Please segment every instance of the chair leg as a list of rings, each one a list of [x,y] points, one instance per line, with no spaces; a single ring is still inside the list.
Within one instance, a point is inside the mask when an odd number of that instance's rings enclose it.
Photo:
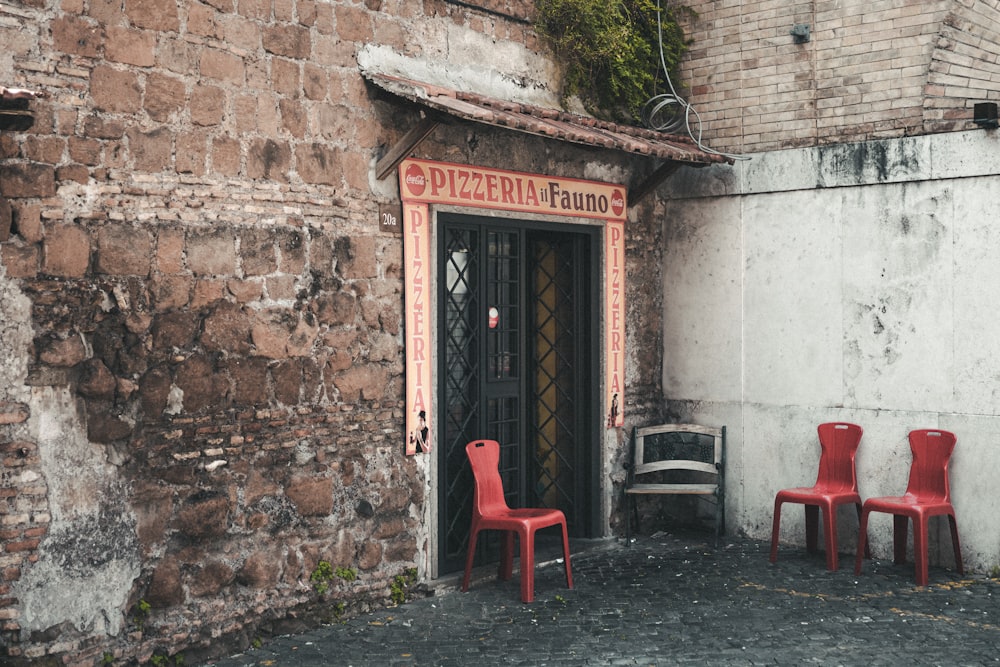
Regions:
[[[720,537],[724,534],[725,528],[725,505],[724,490],[717,488],[716,493],[716,533],[715,546],[718,547]]]
[[[864,557],[871,560],[870,545],[867,539],[867,534],[865,534],[864,551]],[[859,528],[861,523],[862,509],[862,504],[856,503],[855,505],[857,513],[859,524]]]
[[[953,546],[956,566],[958,573],[964,575],[964,569],[961,552],[956,519],[954,514],[947,514],[948,518]]]
[[[720,536],[721,536],[723,523],[722,518],[722,502],[717,492],[716,497],[716,505],[715,528],[715,539],[714,544],[715,548],[718,548]]]
[[[478,534],[478,529],[474,528],[471,532],[467,554],[464,576],[461,590],[464,592],[468,591],[469,584]]]
[[[630,547],[631,541],[631,523],[630,504],[635,502],[627,493],[623,493],[623,510],[626,532],[626,545]]]
[[[819,507],[815,505],[804,504],[805,520],[806,544],[808,553],[812,554],[818,552],[818,531]]]
[[[893,515],[894,528],[893,532],[894,536],[893,540],[894,546],[894,564],[902,564],[906,562],[906,548],[908,533],[909,518],[904,515]]]
[[[855,574],[860,575],[862,567],[862,555],[870,556],[867,537],[867,528],[869,513],[866,509],[862,509],[859,518],[859,532],[857,550],[855,561]]]
[[[837,523],[836,506],[823,506],[824,546],[825,546],[827,570],[832,571],[838,570],[839,566],[838,558]]]
[[[770,560],[771,563],[775,563],[777,559],[779,532],[780,527],[781,501],[776,500],[774,510],[773,517],[771,543]]]
[[[567,587],[567,588],[572,589],[573,587],[573,583],[570,560],[570,546],[568,538],[568,531],[566,523],[562,522],[561,526],[562,530],[564,559]]]
[[[514,531],[508,530],[502,531],[501,552],[501,557],[498,569],[498,576],[502,581],[507,581],[512,578],[513,570],[514,544]]]
[[[928,557],[928,519],[926,516],[919,519],[914,518],[914,554],[916,577],[915,575],[917,586],[927,586],[929,578]]]
[[[519,533],[520,547],[520,556],[521,596],[522,602],[527,603],[532,602],[534,598],[534,531],[530,529]]]

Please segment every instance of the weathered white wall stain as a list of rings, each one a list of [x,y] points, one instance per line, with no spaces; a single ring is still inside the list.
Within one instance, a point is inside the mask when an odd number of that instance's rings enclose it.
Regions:
[[[37,441],[45,481],[48,487],[51,518],[49,529],[39,546],[40,559],[15,586],[16,595],[23,602],[21,624],[27,631],[38,631],[69,624],[77,631],[117,635],[126,620],[128,597],[141,569],[135,521],[126,501],[127,489],[117,479],[116,467],[106,461],[105,447],[89,442],[78,412],[75,398],[68,388],[38,387],[32,391],[30,427]]]
[[[14,281],[7,278],[4,265],[0,262],[0,399],[24,401],[28,393],[24,385],[24,380],[27,374],[27,351],[33,338],[30,323],[30,301],[20,290]]]
[[[769,538],[774,495],[781,488],[813,483],[820,453],[815,428],[822,421],[852,420],[866,429],[857,462],[862,497],[901,494],[905,489],[910,461],[907,433],[916,428],[941,428],[955,432],[959,440],[951,464],[951,482],[966,566],[983,572],[1000,563],[1000,528],[993,519],[992,480],[1000,470],[1000,461],[993,453],[1000,427],[1000,292],[1000,235],[995,226],[995,203],[1000,195],[998,138],[983,131],[765,153],[726,172],[680,174],[670,186],[674,204],[665,222],[664,383],[666,398],[684,418],[729,425],[729,528],[763,539]],[[871,543],[877,556],[891,555],[891,516],[872,516]],[[932,560],[950,566],[952,557],[945,520],[932,522]],[[856,543],[857,519],[846,508],[839,515],[840,550],[851,553]],[[793,511],[782,523],[782,541],[804,544],[802,513]]]

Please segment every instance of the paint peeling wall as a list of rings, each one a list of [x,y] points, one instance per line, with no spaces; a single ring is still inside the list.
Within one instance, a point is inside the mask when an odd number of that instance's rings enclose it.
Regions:
[[[1000,428],[1000,298],[998,294],[1000,242],[995,213],[1000,190],[999,140],[994,133],[971,132],[759,154],[727,173],[682,173],[670,184],[675,214],[666,221],[664,384],[667,400],[682,417],[729,425],[729,527],[756,538],[769,539],[774,495],[780,489],[814,482],[819,455],[816,424],[834,420],[854,421],[866,429],[857,463],[862,496],[899,495],[905,490],[910,460],[907,433],[915,428],[941,428],[955,432],[958,440],[950,471],[966,567],[985,572],[1000,563],[1000,529],[993,517],[992,489],[1000,464],[993,454]],[[873,514],[870,539],[876,556],[891,555],[891,517]],[[932,522],[932,563],[953,564],[946,521]],[[781,541],[805,544],[801,512],[783,512]],[[841,552],[853,552],[858,520],[846,509],[840,515]]]

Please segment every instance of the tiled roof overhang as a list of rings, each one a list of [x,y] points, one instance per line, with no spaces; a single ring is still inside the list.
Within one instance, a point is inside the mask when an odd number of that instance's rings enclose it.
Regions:
[[[665,161],[643,185],[630,192],[629,201],[633,203],[682,165],[699,167],[722,163],[732,163],[732,158],[702,149],[689,138],[604,121],[591,117],[546,107],[500,99],[476,93],[461,91],[396,75],[367,71],[362,76],[382,90],[425,107],[439,114],[591,147],[622,151]],[[432,114],[407,135],[377,165],[377,178],[385,178],[437,124]]]

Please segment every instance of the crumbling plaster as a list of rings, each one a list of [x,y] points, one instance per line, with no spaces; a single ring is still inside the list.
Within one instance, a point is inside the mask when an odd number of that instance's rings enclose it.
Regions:
[[[44,485],[48,490],[48,512],[35,511],[35,519],[48,518],[48,527],[39,545],[39,559],[13,587],[13,594],[22,602],[21,625],[27,631],[43,631],[69,623],[78,631],[117,634],[122,626],[127,596],[140,570],[134,521],[125,501],[127,489],[116,482],[115,467],[109,464],[103,447],[88,442],[77,402],[69,387],[30,387],[25,384],[32,341],[30,301],[6,275],[0,263],[0,399],[27,403],[31,415],[26,423],[10,426],[12,439],[36,442],[41,466],[41,473],[31,468],[13,469],[4,474],[17,477],[4,484],[22,487]]]
[[[23,383],[27,374],[28,360],[27,356],[32,342],[32,333],[30,323],[30,301],[21,291],[14,280],[7,279],[5,266],[0,262],[0,399],[26,401],[28,392]]]
[[[27,631],[40,631],[69,623],[79,632],[117,635],[122,628],[129,594],[141,568],[135,520],[127,502],[128,488],[118,481],[114,466],[109,465],[104,447],[88,442],[76,398],[67,387],[37,387],[32,390],[29,428],[38,445],[44,478],[48,487],[51,518],[49,529],[39,546],[39,559],[15,586],[15,594],[22,602],[21,625]]]

